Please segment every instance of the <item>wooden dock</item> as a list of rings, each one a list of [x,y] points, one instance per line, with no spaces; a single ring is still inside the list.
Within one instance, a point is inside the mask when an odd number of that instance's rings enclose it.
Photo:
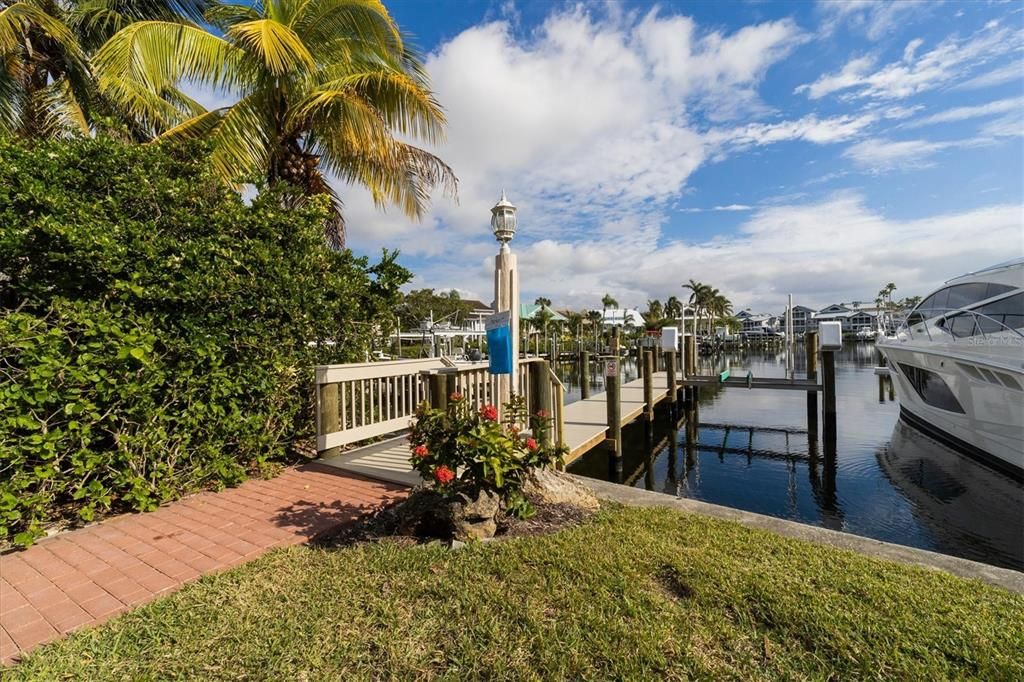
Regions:
[[[603,392],[567,405],[564,409],[564,440],[569,452],[566,458],[567,464],[604,442],[608,428],[607,395]],[[641,416],[645,407],[643,378],[639,378],[621,387],[621,425],[626,426]],[[668,398],[667,377],[666,372],[653,373],[654,405]]]

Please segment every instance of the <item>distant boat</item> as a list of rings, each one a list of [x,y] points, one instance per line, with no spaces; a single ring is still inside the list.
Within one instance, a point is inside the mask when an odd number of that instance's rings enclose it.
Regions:
[[[917,304],[894,337],[878,337],[877,346],[887,358],[898,388],[902,419],[923,432],[1016,478],[1024,479],[1024,257],[950,280]]]
[[[855,337],[857,341],[874,341],[878,335],[878,331],[873,329],[862,329],[855,332]]]

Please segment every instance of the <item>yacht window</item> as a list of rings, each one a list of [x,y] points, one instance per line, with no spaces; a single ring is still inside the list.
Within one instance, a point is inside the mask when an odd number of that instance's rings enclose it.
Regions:
[[[899,367],[912,386],[926,404],[943,410],[964,414],[964,410],[949,387],[939,375],[931,371],[905,364],[899,362]]]
[[[979,314],[963,313],[952,315],[936,324],[945,328],[956,337],[963,337],[994,333],[1011,329],[1024,329],[1024,294],[1017,294],[977,307],[971,311]]]
[[[1015,287],[1009,285],[993,283],[988,283],[985,299],[991,298],[1007,292],[1012,291]]]
[[[952,309],[964,308],[990,297],[987,293],[989,287],[988,283],[979,282],[956,285],[949,288],[948,299],[945,307]]]

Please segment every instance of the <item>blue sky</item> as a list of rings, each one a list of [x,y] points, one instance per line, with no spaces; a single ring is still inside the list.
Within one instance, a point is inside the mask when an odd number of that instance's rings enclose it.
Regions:
[[[504,188],[520,209],[520,231],[512,245],[520,259],[523,300],[542,295],[575,308],[597,307],[605,291],[626,305],[643,307],[648,299],[681,294],[680,284],[691,278],[714,284],[740,307],[780,309],[787,293],[816,308],[837,300],[871,300],[887,281],[897,282],[899,295],[921,294],[944,279],[1024,253],[1024,6],[1010,2],[742,2],[584,3],[391,0],[386,6],[424,54],[434,89],[449,118],[448,140],[434,149],[460,176],[459,202],[436,196],[429,216],[421,223],[408,222],[398,211],[378,212],[360,188],[343,188],[351,246],[364,254],[399,247],[402,262],[416,273],[415,287],[451,288],[489,302],[495,243],[488,230],[489,209]]]

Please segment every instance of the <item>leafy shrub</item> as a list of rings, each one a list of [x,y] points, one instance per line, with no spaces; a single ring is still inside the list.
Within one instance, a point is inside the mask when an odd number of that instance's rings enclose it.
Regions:
[[[412,466],[426,479],[434,481],[438,490],[447,495],[463,492],[473,499],[481,491],[496,493],[512,512],[522,517],[532,514],[530,503],[520,494],[522,486],[530,470],[562,464],[566,450],[545,444],[552,425],[552,419],[543,412],[530,416],[531,430],[529,434],[521,434],[516,424],[523,423],[526,416],[522,398],[515,398],[504,406],[504,422],[498,421],[498,409],[493,405],[485,405],[476,410],[459,392],[450,396],[446,410],[432,409],[424,404],[417,411],[417,420],[409,436]]]
[[[378,264],[324,247],[325,204],[285,211],[276,195],[262,194],[249,205],[215,181],[200,150],[124,145],[106,139],[24,145],[0,138],[0,538],[27,545],[53,520],[87,520],[104,508],[146,510],[186,492],[211,485],[233,484],[285,453],[290,443],[310,431],[312,365],[363,359],[374,336],[383,332],[408,274],[388,252]]]

